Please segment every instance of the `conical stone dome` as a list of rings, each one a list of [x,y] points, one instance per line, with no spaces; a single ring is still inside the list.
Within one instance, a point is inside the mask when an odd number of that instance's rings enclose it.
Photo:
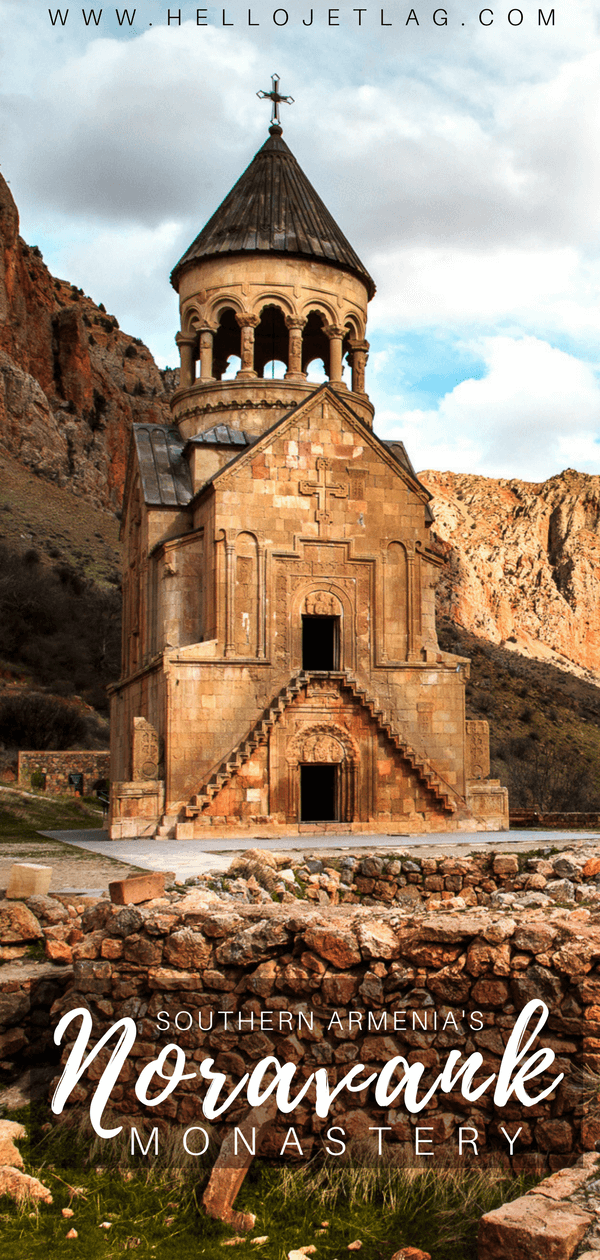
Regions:
[[[172,285],[178,290],[180,276],[187,266],[205,258],[226,254],[269,253],[315,259],[351,272],[364,282],[370,299],[375,291],[375,284],[361,261],[304,173],[284,140],[279,126],[271,125],[269,137],[227,196],[174,268],[171,277]]]

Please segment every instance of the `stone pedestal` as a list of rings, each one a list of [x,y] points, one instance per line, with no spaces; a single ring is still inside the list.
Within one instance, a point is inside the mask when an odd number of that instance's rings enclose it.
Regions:
[[[110,839],[121,839],[139,836],[149,836],[154,834],[164,811],[164,781],[147,782],[130,781],[128,782],[112,782],[111,787],[111,797],[109,835]]]
[[[502,831],[509,829],[509,813],[508,790],[500,785],[499,780],[482,780],[467,782],[466,799],[469,808],[481,826],[483,830]]]

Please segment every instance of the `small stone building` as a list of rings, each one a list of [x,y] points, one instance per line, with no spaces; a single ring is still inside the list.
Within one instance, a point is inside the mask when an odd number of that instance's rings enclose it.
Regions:
[[[53,794],[76,795],[90,795],[95,791],[106,791],[108,787],[110,755],[106,750],[89,751],[85,750],[53,751],[19,751],[18,756],[17,782],[20,787],[27,788],[32,786]]]
[[[367,303],[376,290],[372,279],[304,174],[275,124],[266,143],[173,270],[172,281],[180,296],[180,381],[172,400],[173,426],[134,425],[123,509],[124,609],[122,677],[112,692],[111,835],[200,836],[209,828],[332,828],[389,833],[506,828],[507,793],[489,779],[487,723],[465,723],[466,660],[441,651],[436,638],[434,588],[442,559],[430,545],[430,495],[418,480],[402,443],[377,438],[365,384]],[[320,360],[327,380],[317,385],[306,374]]]

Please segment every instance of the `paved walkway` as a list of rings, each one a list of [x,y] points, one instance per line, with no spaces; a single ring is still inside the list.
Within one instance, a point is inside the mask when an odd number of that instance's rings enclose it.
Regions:
[[[41,835],[139,868],[169,872],[179,880],[213,870],[226,871],[234,855],[252,847],[298,855],[331,852],[381,853],[418,848],[424,857],[432,853],[451,853],[459,846],[468,846],[468,852],[481,851],[492,848],[496,851],[517,851],[521,849],[564,848],[579,840],[600,843],[600,831],[518,830],[508,833],[477,832],[465,834],[434,833],[423,836],[382,836],[352,834],[294,835],[265,838],[253,836],[180,841],[142,838],[110,842],[105,831],[98,829],[75,831],[44,831]]]

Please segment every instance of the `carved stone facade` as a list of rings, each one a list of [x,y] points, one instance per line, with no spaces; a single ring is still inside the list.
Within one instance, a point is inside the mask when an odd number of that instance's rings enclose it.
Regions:
[[[221,247],[227,240],[227,208],[235,189],[175,269],[181,308],[182,383],[172,400],[174,427],[135,426],[122,519],[125,553],[122,681],[113,689],[112,836],[158,833],[192,837],[212,828],[286,828],[327,825],[364,831],[402,832],[501,829],[508,824],[506,791],[488,780],[487,732],[465,726],[466,660],[439,651],[435,630],[434,587],[442,559],[429,547],[430,496],[418,480],[401,443],[381,441],[372,430],[373,409],[364,390],[366,306],[375,286],[312,190],[323,240],[296,232],[286,253],[285,236],[263,232],[261,248],[232,240],[230,252],[210,254],[214,219],[222,215]],[[301,180],[277,127],[236,188],[268,167],[263,207],[279,163]],[[309,363],[320,358],[330,379],[317,388],[306,379]],[[270,359],[284,360],[284,379],[264,378]],[[343,360],[351,364],[352,378],[343,381]],[[237,375],[221,379],[237,362]]]

